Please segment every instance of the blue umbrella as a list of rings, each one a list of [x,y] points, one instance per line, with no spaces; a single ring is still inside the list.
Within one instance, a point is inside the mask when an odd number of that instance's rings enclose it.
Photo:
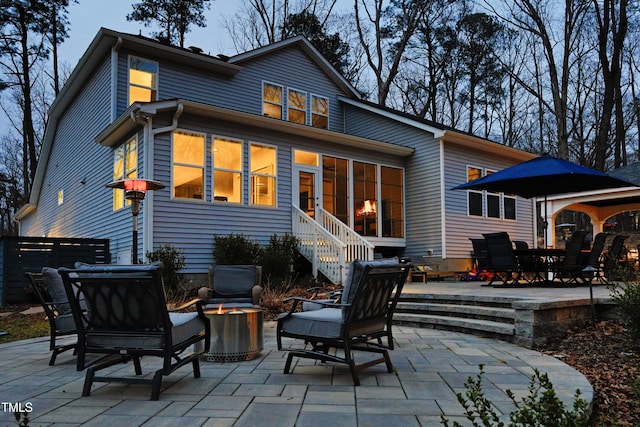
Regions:
[[[569,162],[549,155],[545,155],[523,162],[475,180],[457,186],[452,189],[475,190],[484,190],[492,192],[502,192],[528,198],[610,188],[629,187],[636,187],[637,185],[614,177],[605,173]]]
[[[544,155],[539,157],[520,163],[478,179],[456,186],[453,190],[483,190],[517,195],[525,198],[540,197],[544,196],[546,210],[546,203],[547,195],[561,194],[610,188],[631,187],[637,187],[637,185],[614,177],[605,173],[569,162],[565,160],[548,155]],[[545,210],[545,240],[546,242],[547,214]]]

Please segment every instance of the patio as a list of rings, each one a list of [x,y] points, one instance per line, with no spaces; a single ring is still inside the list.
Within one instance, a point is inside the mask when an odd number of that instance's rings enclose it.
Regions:
[[[0,402],[30,403],[33,409],[29,416],[33,425],[96,426],[166,425],[197,426],[323,426],[327,425],[408,426],[440,426],[440,414],[468,426],[454,393],[462,391],[468,376],[477,376],[479,363],[485,365],[484,390],[500,410],[507,413],[512,406],[504,391],[510,389],[520,396],[526,393],[533,367],[548,373],[557,393],[567,404],[571,403],[575,389],[579,387],[585,399],[592,401],[593,388],[581,374],[555,358],[505,342],[447,331],[396,326],[393,334],[398,345],[391,355],[396,372],[388,375],[384,367],[372,367],[361,374],[362,386],[354,387],[347,367],[329,364],[322,366],[311,361],[295,359],[293,375],[282,374],[286,353],[275,350],[275,322],[265,324],[265,347],[260,357],[254,360],[235,363],[201,363],[202,378],[194,379],[187,368],[182,368],[164,380],[159,402],[150,402],[148,386],[105,384],[94,386],[91,397],[80,397],[85,373],[75,371],[75,359],[68,352],[60,355],[55,367],[49,367],[48,337],[0,345],[1,355]],[[477,290],[478,284],[457,284],[443,282],[436,285],[413,284],[408,291],[415,292],[451,291],[452,286]],[[13,422],[12,412],[0,412],[0,424]],[[151,372],[144,364],[156,364],[152,357],[143,360],[143,372]],[[127,364],[110,369],[131,369]]]

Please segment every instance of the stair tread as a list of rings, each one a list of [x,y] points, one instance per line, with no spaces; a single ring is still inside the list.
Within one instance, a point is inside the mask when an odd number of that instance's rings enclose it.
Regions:
[[[467,327],[470,329],[475,329],[484,330],[492,332],[501,331],[501,333],[512,335],[515,333],[515,329],[514,325],[509,323],[486,320],[437,315],[417,313],[399,313],[395,312],[393,316],[394,320],[405,321],[415,321],[424,320],[441,325],[451,325],[461,327]]]
[[[469,312],[502,313],[512,318],[515,314],[515,310],[512,308],[475,305],[457,304],[430,302],[409,302],[399,301],[397,307],[405,309],[410,308],[428,310],[436,309],[439,311],[445,309],[452,312]]]

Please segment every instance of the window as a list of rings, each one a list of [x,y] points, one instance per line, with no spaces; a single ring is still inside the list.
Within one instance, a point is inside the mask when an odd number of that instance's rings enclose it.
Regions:
[[[396,168],[381,166],[381,201],[382,237],[404,237],[404,214],[403,191],[403,170]]]
[[[213,143],[213,201],[240,203],[242,202],[242,143],[238,141],[215,137]]]
[[[377,236],[377,220],[378,216],[377,195],[377,167],[373,164],[357,162],[353,161],[353,168],[354,217],[354,227],[355,231],[364,236]]]
[[[129,56],[129,91],[128,96],[130,105],[137,101],[146,102],[156,101],[157,97],[157,85],[158,63],[134,56]]]
[[[134,137],[114,150],[113,175],[113,179],[114,181],[126,179],[137,178],[137,138]],[[113,211],[123,208],[126,205],[130,205],[130,201],[125,200],[125,193],[123,189],[113,189]]]
[[[324,129],[328,129],[328,123],[329,107],[328,98],[312,95],[311,98],[311,126]]]
[[[287,115],[288,121],[301,124],[306,124],[307,120],[306,118],[307,112],[307,97],[306,93],[291,89],[289,89],[287,99],[288,104],[287,107]]]
[[[57,202],[58,206],[62,205],[64,202],[64,190],[60,190],[58,193],[57,198]]]
[[[283,88],[280,86],[268,83],[263,83],[263,115],[274,118],[281,119],[283,118]]]
[[[317,167],[319,164],[319,154],[300,150],[294,150],[294,163],[299,164]]]
[[[276,149],[272,147],[255,144],[251,144],[250,148],[251,200],[252,205],[276,206]]]
[[[323,181],[322,185],[323,189],[323,208],[345,224],[349,225],[350,221],[349,176],[349,161],[345,159],[341,159],[327,156],[323,156]]]
[[[172,154],[172,167],[173,195],[175,198],[196,199],[202,200],[204,193],[205,139],[204,135],[200,134],[181,131],[173,131]]]
[[[484,191],[468,190],[467,195],[467,203],[468,215],[490,218],[516,220],[516,196]],[[489,175],[494,171],[486,170],[477,167],[467,166],[467,180],[470,181]]]

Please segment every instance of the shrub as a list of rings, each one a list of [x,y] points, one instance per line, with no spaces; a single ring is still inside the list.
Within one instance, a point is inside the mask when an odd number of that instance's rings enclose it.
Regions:
[[[610,291],[611,297],[616,306],[616,310],[620,318],[627,328],[632,339],[637,340],[640,336],[640,283],[637,278],[627,274],[622,276],[624,284],[616,283],[611,283],[607,286]]]
[[[152,252],[147,252],[146,256],[149,262],[161,261],[164,265],[163,276],[164,285],[169,294],[173,295],[180,289],[181,281],[179,273],[185,266],[185,259],[183,255],[183,250],[174,248],[170,245],[164,245]]]
[[[241,234],[230,234],[225,236],[217,235],[214,236],[214,242],[215,244],[213,254],[214,262],[219,265],[253,265],[258,264],[262,253],[262,249],[259,243],[251,241],[248,237]]]
[[[466,394],[457,393],[458,400],[464,408],[467,418],[474,427],[481,426],[511,427],[524,426],[587,427],[589,419],[588,403],[580,397],[580,391],[576,389],[572,410],[567,410],[562,402],[557,396],[547,374],[541,374],[536,368],[528,389],[530,394],[522,398],[519,403],[516,399],[514,393],[509,390],[505,392],[517,408],[509,414],[509,425],[504,422],[489,399],[485,397],[482,385],[482,381],[484,374],[484,366],[480,364],[480,370],[476,381],[470,376],[465,384]],[[444,426],[449,427],[449,421],[441,414],[441,422]],[[454,422],[453,427],[461,427],[460,423]],[[480,419],[480,424],[475,420]]]
[[[298,239],[294,236],[287,234],[280,236],[274,234],[271,237],[268,246],[262,252],[259,263],[263,268],[263,277],[270,283],[285,283],[290,281],[292,273],[292,269],[297,252]]]

